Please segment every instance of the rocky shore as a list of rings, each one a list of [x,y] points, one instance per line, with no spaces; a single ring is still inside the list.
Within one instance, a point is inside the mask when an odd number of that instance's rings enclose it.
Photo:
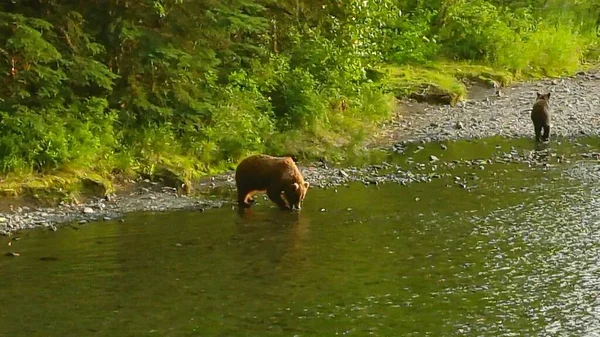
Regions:
[[[383,128],[384,146],[401,153],[412,143],[422,143],[467,138],[481,138],[498,135],[508,137],[532,137],[533,129],[529,115],[536,91],[552,93],[550,104],[552,115],[551,139],[557,136],[598,136],[600,123],[600,73],[588,72],[568,78],[525,83],[501,89],[500,94],[493,88],[479,92],[477,96],[462,102],[453,107],[426,104],[408,101],[401,104],[397,118]],[[58,224],[67,223],[82,225],[91,221],[120,219],[126,213],[141,211],[160,211],[188,209],[200,212],[208,208],[233,207],[234,189],[233,174],[229,172],[200,183],[197,189],[206,192],[215,188],[221,191],[220,196],[179,196],[175,189],[161,186],[147,181],[139,181],[132,191],[113,196],[109,200],[98,198],[79,205],[62,204],[56,207],[46,208],[15,206],[11,212],[0,213],[0,234],[5,235],[28,228],[43,227],[56,230]],[[428,157],[426,163],[415,163],[410,170],[392,163],[384,163],[359,167],[333,168],[321,163],[301,168],[307,180],[316,188],[323,188],[343,185],[353,182],[361,182],[368,185],[389,182],[405,184],[427,182],[447,174],[437,170],[437,166],[450,167],[461,164],[484,168],[487,164],[528,161],[535,163],[546,157],[547,153],[513,149],[506,152],[497,154],[488,159],[461,163],[453,162],[439,162],[435,154]],[[467,189],[469,183],[458,177],[454,184]]]
[[[476,97],[460,102],[455,106],[436,106],[419,103],[409,103],[401,108],[397,119],[386,127],[385,134],[390,141],[411,140],[439,141],[462,138],[481,138],[493,136],[520,137],[533,135],[533,128],[530,118],[530,112],[538,91],[543,93],[550,92],[551,125],[551,137],[559,136],[598,135],[600,131],[600,73],[596,71],[579,73],[573,77],[558,79],[528,82],[500,89],[498,94],[494,88],[478,92]]]

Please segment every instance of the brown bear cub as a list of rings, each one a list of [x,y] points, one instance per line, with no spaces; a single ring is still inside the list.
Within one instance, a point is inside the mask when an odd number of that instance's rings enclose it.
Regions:
[[[293,209],[300,210],[302,202],[309,187],[309,183],[305,181],[301,173],[291,157],[276,157],[265,155],[253,155],[244,159],[238,164],[235,174],[236,185],[238,194],[238,205],[241,209],[250,207],[255,202],[251,197],[252,192],[261,192],[266,191],[268,198],[284,210]],[[285,200],[281,197],[283,193]]]
[[[535,132],[536,142],[545,141],[549,141],[550,127],[550,118],[549,105],[550,93],[545,94],[541,94],[537,91],[537,99],[533,106],[531,114],[531,119],[534,125]]]

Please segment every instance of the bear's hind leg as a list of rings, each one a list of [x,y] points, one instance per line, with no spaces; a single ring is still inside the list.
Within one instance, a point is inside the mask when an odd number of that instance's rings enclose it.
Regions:
[[[241,208],[248,208],[252,206],[252,205],[256,201],[252,200],[249,204],[248,199],[250,192],[245,189],[238,189],[238,206]]]
[[[535,134],[535,138],[536,142],[540,142],[541,138],[542,131],[542,127],[535,124],[534,126]]]
[[[544,127],[543,125],[543,131],[542,140],[544,141],[548,141],[549,139],[550,131],[550,127],[549,125],[545,125]]]

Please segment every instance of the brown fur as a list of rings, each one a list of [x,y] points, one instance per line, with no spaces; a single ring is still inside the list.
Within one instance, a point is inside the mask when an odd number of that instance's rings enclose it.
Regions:
[[[249,208],[254,202],[251,197],[251,193],[266,191],[268,198],[282,209],[299,209],[309,187],[309,183],[305,181],[301,173],[291,157],[274,157],[266,155],[252,155],[242,160],[236,168],[235,177],[238,194],[238,204],[240,208]],[[284,196],[286,200],[281,197]]]
[[[534,125],[535,133],[535,137],[537,142],[544,141],[548,141],[550,132],[550,114],[548,105],[550,97],[550,93],[544,94],[540,94],[538,91],[537,95],[537,99],[532,109],[531,114],[531,119]]]

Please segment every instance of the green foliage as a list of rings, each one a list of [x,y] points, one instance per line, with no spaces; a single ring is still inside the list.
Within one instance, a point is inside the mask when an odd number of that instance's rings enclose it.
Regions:
[[[572,74],[580,68],[584,53],[591,45],[592,39],[587,36],[582,36],[574,32],[571,27],[564,24],[559,24],[550,26],[540,23],[535,31],[529,33],[523,36],[521,40],[514,42],[512,48],[504,48],[497,56],[495,64],[520,72],[525,72],[540,73],[547,76],[556,76]]]
[[[515,42],[514,40],[517,36],[509,27],[500,10],[492,4],[483,0],[476,0],[470,1],[464,0],[460,0],[453,3],[448,9],[445,18],[444,25],[439,33],[440,37],[440,41],[444,46],[445,51],[450,55],[464,60],[493,61],[498,52],[505,49]]]
[[[571,73],[580,67],[586,56],[593,57],[597,39],[597,27],[600,10],[600,2],[594,1],[585,2],[561,0],[540,1],[482,0],[440,0],[426,3],[421,1],[400,1],[409,11],[396,22],[391,38],[393,47],[387,59],[399,65],[410,63],[429,63],[433,60],[444,60],[473,61],[499,68],[504,68],[519,74],[561,75]],[[399,36],[404,37],[399,41],[395,38]]]
[[[59,19],[65,26],[56,26],[44,20],[11,13],[0,13],[0,52],[5,62],[0,63],[2,95],[0,102],[0,167],[3,171],[26,170],[44,171],[60,168],[68,164],[86,163],[106,159],[115,143],[113,124],[116,118],[115,112],[109,108],[105,95],[110,91],[115,75],[92,57],[102,52],[102,47],[90,41],[90,37],[75,26],[83,20],[78,14],[69,13]],[[79,55],[72,54],[75,49],[80,51]],[[60,40],[67,42],[63,45],[59,44]]]
[[[0,171],[11,172],[47,173],[75,167],[87,170],[125,172],[152,172],[157,165],[198,172],[229,166],[250,152],[296,153],[308,156],[328,152],[335,148],[349,148],[373,134],[373,125],[389,116],[393,109],[389,89],[399,97],[430,88],[450,93],[454,101],[465,95],[464,77],[507,83],[513,75],[556,75],[575,72],[584,60],[599,59],[597,32],[600,1],[538,0],[368,0],[317,1],[301,0],[238,0],[222,1],[146,0],[137,2],[109,1],[80,4],[55,0],[33,3],[22,0],[14,0],[0,5]],[[385,63],[392,64],[391,79],[373,71]]]
[[[412,13],[401,15],[399,19],[392,22],[390,26],[390,33],[386,40],[386,49],[387,60],[392,63],[401,64],[411,63],[416,64],[428,64],[440,51],[440,47],[432,31],[432,25],[437,12],[424,8],[416,10]]]

